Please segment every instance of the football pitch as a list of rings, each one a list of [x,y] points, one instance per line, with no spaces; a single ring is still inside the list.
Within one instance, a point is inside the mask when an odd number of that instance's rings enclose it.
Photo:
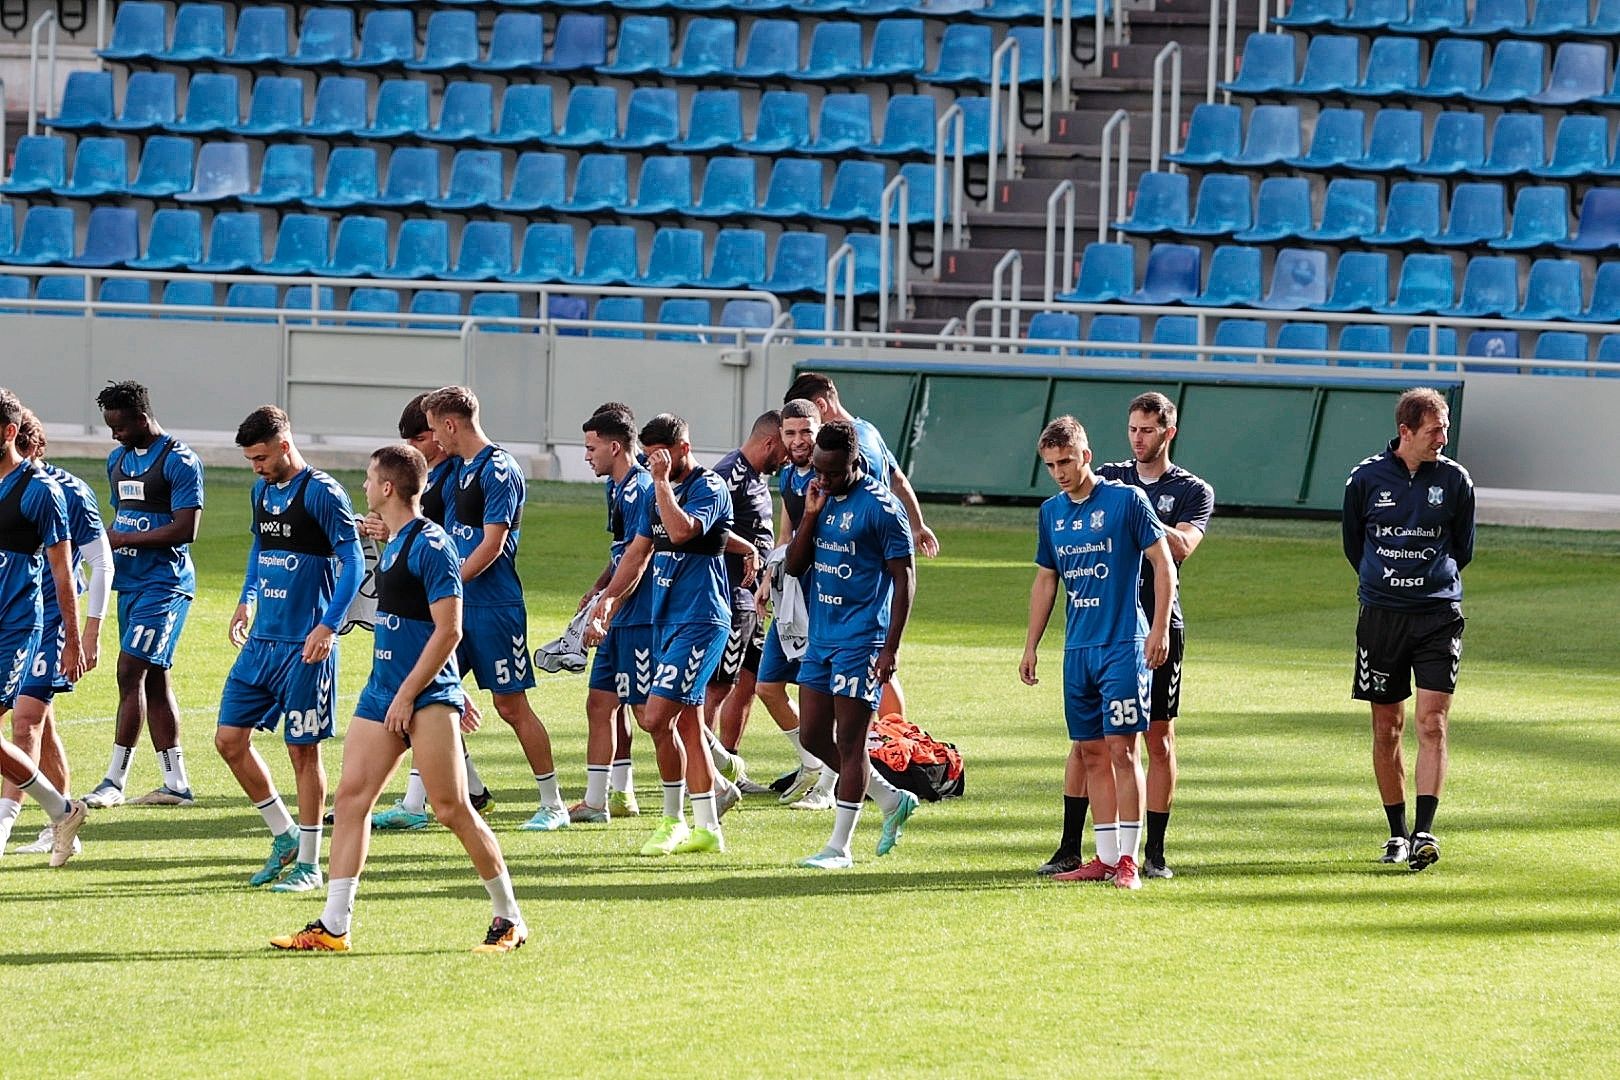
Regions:
[[[1452,726],[1451,777],[1436,820],[1444,861],[1421,875],[1377,864],[1385,826],[1370,768],[1367,706],[1349,700],[1355,577],[1340,553],[1337,523],[1217,518],[1184,575],[1188,634],[1178,796],[1167,851],[1178,876],[1133,893],[1035,879],[1058,839],[1064,734],[1060,693],[1061,627],[1048,631],[1038,688],[1017,680],[1033,552],[1033,508],[928,507],[945,554],[920,566],[917,606],[900,663],[912,719],[964,752],[968,796],[921,809],[892,856],[874,858],[878,814],[863,815],[853,872],[825,875],[791,867],[823,844],[832,819],[752,796],[726,818],[728,854],[653,861],[635,857],[660,799],[649,739],[638,732],[634,758],[643,818],[546,835],[516,832],[536,801],[517,743],[492,712],[469,746],[498,802],[493,816],[532,935],[526,948],[503,959],[468,955],[489,921],[487,899],[459,846],[445,829],[376,836],[357,897],[351,955],[275,955],[265,941],[317,917],[321,899],[246,888],[267,850],[266,830],[212,748],[215,707],[233,652],[226,638],[248,547],[247,472],[211,469],[197,561],[200,587],[175,668],[196,809],[125,807],[92,813],[80,858],[56,872],[38,855],[0,859],[0,965],[9,977],[5,1020],[8,1075],[310,1076],[1259,1075],[1611,1075],[1620,998],[1620,535],[1484,528],[1466,580],[1468,628]],[[603,500],[594,486],[532,485],[519,559],[529,598],[531,647],[556,635],[606,558]],[[117,629],[106,628],[100,668],[58,706],[78,792],[99,780],[111,743]],[[543,675],[532,700],[552,733],[566,800],[578,800],[584,783],[584,675]],[[789,748],[758,706],[741,750],[758,780],[788,768]],[[369,664],[369,634],[355,632],[342,642],[343,709],[351,708]],[[258,742],[289,802],[293,779],[277,736]],[[143,743],[129,781],[135,793],[158,785],[156,758]],[[28,803],[13,842],[30,840],[44,816]],[[67,463],[105,493],[100,464]],[[342,740],[327,755],[334,789]]]

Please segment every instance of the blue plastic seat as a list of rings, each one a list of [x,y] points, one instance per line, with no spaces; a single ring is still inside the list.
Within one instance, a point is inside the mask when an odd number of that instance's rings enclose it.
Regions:
[[[1491,241],[1489,246],[1498,250],[1525,251],[1552,245],[1569,238],[1569,206],[1567,190],[1560,185],[1521,187],[1516,195],[1513,209],[1511,230],[1507,236]]]
[[[1480,103],[1506,104],[1531,101],[1543,91],[1543,73],[1546,63],[1546,47],[1543,43],[1512,40],[1503,40],[1494,50],[1488,79],[1482,89],[1464,94],[1469,99]]]
[[[911,76],[924,70],[926,62],[926,41],[924,20],[916,18],[890,18],[879,21],[873,33],[871,58],[859,71],[860,78],[885,79],[903,76]]]
[[[1215,248],[1210,260],[1208,280],[1202,292],[1197,295],[1182,297],[1182,301],[1192,305],[1208,307],[1229,307],[1258,305],[1262,280],[1261,253],[1258,248],[1232,245],[1223,245]],[[1148,273],[1153,271],[1151,252]]]
[[[494,106],[493,88],[487,83],[465,82],[453,82],[446,85],[437,122],[421,137],[443,142],[480,141],[490,134],[493,128]]]
[[[210,223],[207,258],[187,266],[193,271],[213,273],[228,273],[263,264],[262,223],[258,214],[250,212],[220,212],[214,214]]]
[[[98,294],[98,300],[103,303],[116,304],[136,304],[147,305],[151,303],[151,281],[138,279],[116,278],[103,281]],[[150,317],[150,312],[98,311],[97,314],[103,317],[132,318],[143,318]]]
[[[1598,20],[1593,20],[1588,0],[1537,0],[1533,16],[1528,24],[1514,32],[1526,37],[1549,37],[1560,38],[1578,33],[1594,34],[1601,36],[1614,31],[1597,29],[1597,22],[1602,19],[1605,5],[1601,1],[1598,7]],[[1614,29],[1620,29],[1620,21],[1616,21]]]
[[[389,288],[363,287],[351,290],[346,309],[351,312],[362,312],[380,314],[398,314],[401,308],[401,298],[398,290]],[[345,320],[342,325],[353,328],[390,328],[398,326],[398,320]]]
[[[935,148],[936,122],[936,100],[930,95],[891,94],[885,106],[882,140],[865,148],[868,153],[886,156],[901,156],[922,154],[933,155]]]
[[[1239,155],[1242,130],[1242,109],[1236,105],[1197,104],[1191,115],[1185,144],[1181,150],[1165,155],[1168,160],[1187,165],[1212,165],[1229,163]]]
[[[226,308],[247,309],[276,309],[280,307],[278,287],[274,285],[237,283],[228,287],[225,302]],[[267,316],[227,316],[226,322],[258,323],[273,322],[274,318]]]
[[[1542,116],[1538,113],[1504,113],[1498,117],[1492,129],[1490,152],[1485,161],[1470,170],[1476,175],[1495,177],[1511,177],[1531,172],[1543,166],[1545,157],[1545,130]]]
[[[1295,36],[1290,33],[1250,33],[1240,54],[1241,66],[1236,79],[1222,83],[1220,87],[1223,91],[1248,96],[1267,96],[1291,89],[1297,81],[1297,49]]]
[[[35,296],[35,300],[81,303],[85,300],[85,283],[82,277],[51,277],[41,279],[38,284]],[[32,314],[51,316],[73,316],[81,314],[83,309],[34,308]]]
[[[91,130],[101,128],[114,117],[112,76],[110,72],[96,71],[73,71],[68,74],[58,114],[45,120],[48,126],[62,130]]]
[[[194,210],[166,208],[155,211],[148,228],[145,254],[127,261],[129,268],[158,270],[179,268],[200,261],[202,257],[202,226],[200,213]]]
[[[672,78],[693,78],[734,74],[737,51],[737,25],[731,19],[700,17],[688,22],[676,63],[661,68],[659,73]]]
[[[280,222],[272,257],[256,266],[260,272],[276,274],[297,274],[322,270],[329,262],[330,219],[322,215],[293,213],[283,216]]]
[[[644,158],[638,178],[635,202],[620,208],[620,212],[630,215],[647,216],[689,212],[693,204],[692,159],[684,156],[654,156]]]
[[[355,27],[353,11],[346,7],[316,7],[306,10],[302,24],[296,49],[286,62],[294,67],[344,66],[355,56]]]
[[[327,136],[359,131],[367,127],[366,96],[366,85],[363,79],[349,76],[329,76],[321,79],[317,86],[310,120],[296,129],[299,134]]]
[[[165,284],[160,303],[165,307],[215,307],[215,286],[212,281],[189,279],[173,279]],[[207,321],[211,316],[163,312],[157,317],[165,319]]]
[[[1436,358],[1431,360],[1406,362],[1394,365],[1403,369],[1427,369],[1455,370],[1456,365],[1439,358],[1456,357],[1458,350],[1457,330],[1446,327],[1439,328],[1434,336],[1434,352],[1430,353],[1430,337],[1427,327],[1414,327],[1408,331],[1403,350],[1408,354]]]
[[[93,198],[111,193],[123,193],[129,181],[126,145],[122,139],[107,137],[84,137],[79,139],[70,180],[67,184],[54,189],[56,195],[68,198]]]
[[[444,195],[430,198],[427,204],[434,209],[456,210],[489,207],[504,197],[504,170],[500,152],[487,150],[461,150],[456,153],[452,161],[448,185]]]
[[[1421,84],[1405,91],[1405,96],[1440,100],[1457,99],[1480,91],[1485,83],[1485,45],[1482,41],[1464,38],[1442,38],[1434,44],[1426,76]]]
[[[1379,232],[1363,238],[1368,244],[1399,246],[1419,242],[1427,242],[1441,233],[1441,192],[1438,183],[1424,181],[1401,181],[1390,186],[1383,227]]]
[[[1300,156],[1300,116],[1297,106],[1263,105],[1255,108],[1251,113],[1242,151],[1230,160],[1233,165],[1252,167],[1272,165]]]
[[[794,328],[798,330],[825,330],[825,309],[822,303],[801,302],[790,305],[788,314]],[[811,334],[801,334],[789,339],[796,344],[819,347],[826,345],[826,338]]]
[[[1317,250],[1283,249],[1276,255],[1269,288],[1266,294],[1255,306],[1273,310],[1293,310],[1316,309],[1327,302],[1329,278],[1326,253]]]
[[[1482,114],[1462,112],[1443,112],[1435,121],[1429,153],[1423,160],[1408,166],[1410,172],[1420,175],[1452,175],[1473,170],[1481,165],[1485,158],[1485,118]]]
[[[550,57],[535,67],[539,70],[559,72],[589,71],[607,63],[607,20],[601,15],[571,12],[562,15],[557,22]]]
[[[1404,170],[1423,159],[1423,115],[1419,111],[1402,109],[1382,109],[1375,113],[1365,155],[1346,163],[1347,167],[1361,171],[1389,171]]]
[[[170,46],[153,58],[167,63],[190,64],[199,61],[218,61],[226,56],[226,27],[224,6],[216,3],[185,3],[177,9]]]
[[[1347,162],[1361,158],[1364,153],[1365,114],[1359,109],[1328,108],[1320,111],[1315,118],[1310,149],[1307,154],[1289,160],[1287,164],[1300,169],[1315,171],[1332,169]]]
[[[305,91],[302,82],[293,78],[263,76],[254,83],[250,100],[247,120],[232,126],[230,130],[237,135],[260,136],[273,135],[298,129],[304,123],[303,104]]]
[[[855,270],[854,283],[856,294],[862,296],[875,295],[878,291],[880,272],[880,246],[878,237],[870,234],[848,233],[843,240],[853,249]]]
[[[126,84],[122,113],[116,118],[108,118],[98,126],[109,130],[134,133],[175,126],[177,118],[177,83],[174,75],[164,72],[141,71],[131,74]]]
[[[136,178],[127,188],[130,195],[148,198],[161,198],[187,189],[191,185],[196,144],[194,140],[170,136],[150,136],[144,142]]]
[[[1565,250],[1591,252],[1605,251],[1620,247],[1620,188],[1590,188],[1582,199],[1575,236],[1558,242],[1556,246]]]
[[[378,88],[373,122],[356,133],[363,138],[385,140],[416,134],[429,128],[429,103],[427,82],[419,80],[396,79],[383,81]]]
[[[359,68],[396,67],[416,58],[416,38],[413,12],[403,8],[382,8],[369,13],[362,24],[359,53],[345,66]]]
[[[1248,176],[1226,174],[1206,174],[1200,182],[1196,207],[1192,220],[1181,232],[1187,235],[1203,237],[1223,237],[1248,228],[1252,223],[1252,188]]]
[[[681,152],[713,150],[737,145],[744,140],[741,115],[741,98],[737,89],[699,89],[692,99],[688,114],[685,137],[670,141],[667,148]]]
[[[417,290],[413,296],[408,309],[410,314],[423,315],[453,316],[458,317],[462,314],[462,298],[460,293],[440,290]],[[405,324],[407,329],[416,330],[456,330],[456,325],[444,322],[413,322]]]
[[[1361,79],[1346,89],[1348,94],[1360,98],[1370,98],[1408,95],[1412,89],[1422,85],[1419,42],[1417,38],[1390,36],[1375,37],[1369,51],[1367,64]]]
[[[1429,241],[1438,246],[1473,247],[1501,238],[1506,234],[1506,198],[1504,189],[1499,183],[1460,183],[1453,187],[1451,204],[1445,230]]]
[[[694,216],[709,218],[724,218],[754,213],[758,203],[756,159],[745,157],[711,157],[704,171],[701,194],[696,204],[687,212]]]
[[[584,214],[629,205],[629,186],[628,159],[621,154],[583,154],[578,163],[572,195],[559,209],[569,213]]]
[[[449,276],[449,232],[447,222],[441,219],[410,218],[403,222],[400,228],[394,259],[381,274],[392,279],[440,278]]]
[[[234,77],[222,74],[198,73],[192,76],[188,84],[185,114],[182,119],[163,125],[174,133],[202,133],[228,130],[240,122],[239,85]]]
[[[932,163],[911,162],[901,165],[899,172],[906,182],[911,224],[917,224],[932,221],[935,198],[935,175]],[[898,217],[898,205],[889,221],[895,221]]]
[[[734,288],[758,285],[766,280],[766,246],[763,232],[752,229],[724,229],[719,232],[714,243],[708,271],[698,284],[706,288]]]
[[[110,45],[97,54],[107,59],[120,60],[144,59],[154,57],[164,52],[167,42],[166,8],[161,4],[135,0],[126,0],[117,6]]]
[[[1431,314],[1450,311],[1454,305],[1455,283],[1453,263],[1449,255],[1424,253],[1409,255],[1403,260],[1394,298],[1390,303],[1375,306],[1374,310],[1386,314]]]
[[[1067,301],[1090,303],[1106,303],[1120,299],[1135,290],[1134,250],[1130,244],[1094,242],[1086,245],[1082,251],[1079,272],[1074,291],[1061,298]]]
[[[1296,28],[1330,25],[1340,25],[1349,15],[1349,0],[1294,0],[1285,14],[1277,16],[1273,20],[1277,25]]]
[[[440,152],[432,147],[398,147],[392,151],[388,165],[387,174],[381,194],[372,201],[375,205],[398,208],[420,205],[440,195]]]
[[[251,65],[284,60],[289,56],[289,41],[290,33],[287,9],[278,7],[245,6],[238,9],[234,37],[231,49],[224,59],[233,64]]]
[[[1612,323],[1620,322],[1620,261],[1605,261],[1598,264],[1594,279],[1590,305],[1577,317],[1580,321]]]
[[[545,26],[542,16],[531,12],[504,11],[496,15],[492,28],[488,52],[485,58],[471,61],[468,66],[478,71],[504,72],[538,68],[543,64],[545,48]],[[562,29],[559,24],[559,41]]]
[[[1575,259],[1536,259],[1532,264],[1527,278],[1523,302],[1510,316],[1515,319],[1545,321],[1578,319],[1584,310],[1582,267]]]
[[[474,293],[469,303],[468,315],[476,318],[515,319],[521,317],[521,299],[518,294],[505,292]],[[482,332],[496,332],[511,333],[524,332],[525,328],[513,326],[491,325],[484,325],[477,328]]]
[[[1516,259],[1506,256],[1479,256],[1469,260],[1465,271],[1461,297],[1448,313],[1465,317],[1495,316],[1506,315],[1519,306],[1518,263]]]
[[[1237,319],[1224,319],[1217,324],[1212,343],[1215,347],[1230,349],[1230,352],[1208,354],[1208,359],[1218,362],[1252,362],[1258,359],[1257,353],[1267,347],[1267,324],[1259,320]]]
[[[829,93],[823,97],[818,115],[816,139],[803,151],[814,154],[841,154],[867,146],[873,142],[872,132],[871,97],[862,93]]]
[[[1353,36],[1324,34],[1310,39],[1303,68],[1298,81],[1291,86],[1282,88],[1284,93],[1310,95],[1343,94],[1361,81],[1361,50],[1359,40]]]
[[[75,216],[72,208],[35,205],[28,208],[23,220],[21,237],[14,252],[8,255],[6,262],[23,265],[50,265],[65,262],[75,255]]]
[[[1588,360],[1588,336],[1579,332],[1542,332],[1538,337],[1533,356],[1535,360],[1572,361],[1584,363]],[[1586,377],[1589,373],[1583,369],[1538,367],[1532,366],[1529,374],[1538,375]]]
[[[650,287],[695,287],[703,280],[705,269],[703,233],[699,230],[680,228],[661,228],[654,235],[645,270],[634,283]]]
[[[943,85],[957,85],[964,84],[983,85],[989,83],[992,51],[994,47],[992,28],[988,25],[966,22],[953,22],[946,26],[940,42],[938,57],[933,69],[917,76],[919,81]]]
[[[762,300],[735,299],[727,301],[723,304],[717,325],[726,328],[755,329],[764,330],[769,328],[775,319],[770,303]],[[745,338],[752,343],[758,343],[763,335],[749,334]]]
[[[1526,0],[1476,0],[1468,21],[1455,26],[1451,32],[1482,36],[1491,36],[1503,33],[1518,33],[1530,23]]]
[[[1412,34],[1453,33],[1468,23],[1466,0],[1411,0],[1410,11],[1388,24],[1388,29],[1397,33]]]
[[[544,307],[546,317],[553,321],[569,320],[582,321],[589,317],[589,306],[585,297],[568,295],[563,296],[554,295],[542,298],[539,303]],[[587,330],[578,326],[566,326],[558,328],[557,333],[562,336],[585,336]]]
[[[304,198],[305,204],[319,208],[341,208],[375,203],[380,194],[380,185],[377,152],[369,147],[336,147],[328,155],[320,195]]]
[[[17,140],[9,180],[0,185],[0,195],[23,195],[43,192],[66,183],[66,144],[63,138],[55,136],[25,135]],[[0,237],[0,245],[9,238]]]
[[[1152,344],[1167,346],[1184,346],[1197,344],[1198,338],[1198,319],[1191,316],[1159,316],[1155,321],[1152,336]],[[1146,354],[1151,359],[1170,361],[1196,361],[1196,354],[1167,351],[1157,351]]]
[[[1389,299],[1389,257],[1383,252],[1346,251],[1339,256],[1335,268],[1331,293],[1326,300],[1314,306],[1320,311],[1354,312],[1384,309]]]
[[[0,202],[0,262],[13,252],[16,236],[13,204],[8,202]]]
[[[863,69],[862,26],[857,22],[828,22],[817,23],[812,30],[806,63],[792,75],[797,81],[827,81],[848,79]],[[880,23],[875,33],[881,33],[886,23]]]
[[[817,216],[827,220],[844,221],[878,221],[882,191],[887,181],[887,170],[880,162],[845,160],[837,166],[826,205],[817,212]]]
[[[339,277],[381,276],[388,267],[389,233],[387,221],[381,217],[360,215],[348,215],[339,220],[330,260],[323,266],[315,269],[323,275]]]
[[[518,266],[505,280],[526,283],[544,283],[560,281],[572,276],[575,265],[575,243],[574,230],[566,224],[535,221],[526,227],[521,247]]]
[[[592,316],[593,320],[601,322],[644,323],[646,319],[644,299],[638,297],[605,297],[597,301]],[[624,328],[603,327],[590,329],[590,337],[645,340],[644,331]]]
[[[626,118],[623,135],[605,140],[605,146],[617,149],[643,149],[673,142],[679,137],[679,103],[676,91],[668,88],[638,87],[631,92],[627,106]]]
[[[1280,364],[1325,364],[1325,358],[1319,355],[1327,350],[1328,328],[1324,323],[1287,322],[1279,327],[1275,344],[1275,349],[1308,352],[1318,354],[1313,356],[1274,356],[1272,362]]]
[[[784,232],[778,239],[774,250],[770,275],[760,286],[768,291],[783,294],[808,292],[823,293],[826,282],[826,266],[829,255],[827,236],[822,233]]]
[[[1092,317],[1082,341],[1097,344],[1139,344],[1142,339],[1142,324],[1140,316],[1100,314]],[[1091,358],[1139,359],[1142,354],[1137,350],[1115,349],[1085,349],[1080,355]]]
[[[622,18],[619,23],[613,62],[597,66],[598,74],[612,76],[625,76],[651,73],[670,66],[673,58],[671,22],[664,16],[631,15]]]
[[[1199,295],[1202,263],[1201,251],[1196,246],[1170,243],[1160,243],[1153,246],[1149,252],[1142,285],[1139,289],[1118,298],[1128,302],[1158,305],[1187,301]]]
[[[1077,343],[1080,339],[1080,315],[1066,312],[1039,312],[1031,315],[1025,336],[1031,341],[1052,341],[1066,343]],[[1058,355],[1062,349],[1048,346],[1029,346],[1024,352],[1034,355]]]
[[[1593,43],[1566,42],[1558,47],[1546,87],[1539,93],[1532,95],[1529,100],[1539,105],[1565,105],[1595,100],[1602,97],[1607,89],[1610,73],[1607,47]]]
[[[463,227],[454,269],[444,276],[454,280],[473,281],[495,280],[510,275],[513,270],[514,240],[511,225],[505,222],[483,221],[470,221]]]
[[[195,178],[189,190],[174,196],[177,200],[185,202],[213,202],[237,199],[251,191],[248,160],[248,148],[245,143],[235,142],[204,141],[196,159]]]
[[[1608,171],[1610,141],[1608,135],[1607,116],[1570,114],[1562,117],[1556,130],[1552,155],[1546,163],[1533,166],[1530,170],[1535,176],[1562,179],[1574,179]]]
[[[538,142],[549,142],[553,132],[553,105],[552,88],[546,84],[508,84],[503,93],[499,118],[495,130],[481,138],[482,142],[510,145],[531,145]]]
[[[804,92],[772,90],[761,95],[752,137],[735,144],[739,151],[755,154],[773,154],[789,151],[800,151],[810,145],[809,100]]]
[[[639,258],[635,230],[631,226],[598,225],[592,227],[586,238],[585,249],[579,272],[566,280],[575,284],[631,284],[639,277]]]
[[[576,86],[570,91],[562,128],[552,134],[548,141],[554,145],[569,147],[581,147],[603,143],[618,136],[618,93],[610,87]]]
[[[118,267],[139,257],[139,219],[136,210],[127,207],[97,206],[90,210],[83,249],[77,256],[61,260],[65,265],[92,268]]]
[[[1237,231],[1233,239],[1246,243],[1267,243],[1300,237],[1311,230],[1313,224],[1310,181],[1302,177],[1267,177],[1259,184],[1254,222],[1251,227]]]
[[[794,76],[799,67],[800,47],[800,25],[796,19],[758,19],[750,27],[743,51],[743,57],[734,74],[737,78],[753,80],[768,80]]]
[[[567,158],[560,153],[536,151],[528,151],[519,156],[512,173],[512,184],[510,192],[504,199],[498,199],[489,204],[492,208],[503,212],[525,213],[558,207],[566,201]]]
[[[1340,351],[1371,354],[1379,358],[1367,360],[1338,360],[1337,367],[1389,367],[1388,357],[1393,350],[1391,328],[1385,325],[1359,324],[1348,324],[1341,329],[1337,347]]]
[[[421,71],[442,71],[468,66],[480,58],[477,13],[470,11],[440,8],[431,12],[428,19],[421,58],[407,59],[404,64],[407,69]]]
[[[760,216],[776,218],[817,217],[823,208],[824,167],[821,162],[794,158],[778,158],[773,165],[767,184],[764,200],[756,211]]]
[[[1464,351],[1464,356],[1497,359],[1515,359],[1520,357],[1520,337],[1518,331],[1494,330],[1476,330],[1469,334]],[[1501,374],[1514,374],[1522,369],[1506,366],[1472,364],[1463,364],[1462,371],[1486,371]]]
[[[337,310],[335,299],[335,290],[327,286],[320,286],[318,290],[306,285],[288,287],[283,300],[283,305],[288,311],[301,312],[330,311]],[[317,321],[324,325],[330,325],[331,320],[318,320],[308,317],[302,319],[289,315],[286,320],[291,325],[314,325]]]

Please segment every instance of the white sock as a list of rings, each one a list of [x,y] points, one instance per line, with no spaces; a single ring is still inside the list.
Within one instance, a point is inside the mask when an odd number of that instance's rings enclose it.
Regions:
[[[831,796],[836,786],[838,778],[837,772],[830,767],[824,764],[822,770],[821,776],[814,788],[813,792],[826,796]]]
[[[158,752],[158,756],[164,784],[172,791],[178,793],[186,793],[191,790],[184,764],[183,751],[177,743],[174,747]]]
[[[294,823],[279,793],[273,791],[267,800],[253,805],[260,812],[266,825],[273,836],[281,836],[294,827]]]
[[[105,778],[112,783],[120,790],[124,789],[135,751],[133,747],[116,745],[112,747],[111,758]]]
[[[53,823],[60,821],[69,815],[69,802],[44,775],[36,770],[29,780],[20,785],[22,791],[35,799],[47,813]]]
[[[606,766],[587,765],[587,779],[584,800],[586,805],[596,809],[603,809],[606,805],[610,768]]]
[[[800,729],[796,728],[782,732],[792,746],[802,768],[809,769],[817,769],[822,768],[822,764],[818,758],[803,747],[800,737]]]
[[[729,771],[733,768],[733,756],[724,746],[717,734],[705,724],[702,728],[711,759],[716,770]]]
[[[298,825],[299,833],[298,863],[309,866],[318,867],[320,862],[320,851],[323,834],[323,826],[319,824],[311,825]]]
[[[1107,866],[1116,866],[1120,856],[1118,831],[1115,823],[1094,824],[1094,834],[1098,858]]]
[[[320,921],[331,934],[340,935],[348,933],[350,926],[355,894],[358,881],[358,877],[332,878],[328,883],[328,893],[326,903]]]
[[[684,799],[685,791],[684,782],[678,781],[674,782],[664,781],[663,786],[664,817],[680,820],[684,820]]]
[[[535,780],[539,789],[540,805],[543,807],[564,808],[555,771],[542,776],[536,775]]]
[[[402,800],[402,806],[406,811],[416,814],[424,814],[426,810],[426,790],[421,778],[419,770],[413,768],[409,772],[406,791]]]
[[[849,856],[852,837],[862,808],[862,803],[848,803],[840,800],[836,803],[834,828],[828,846],[845,856]]]
[[[632,767],[632,759],[626,758],[613,761],[610,767],[610,785],[612,790],[616,792],[629,792],[633,790]]]
[[[713,790],[701,793],[693,793],[690,798],[692,808],[694,827],[716,831],[719,827],[719,820],[715,805]]]
[[[1139,847],[1142,825],[1140,821],[1127,822],[1122,820],[1117,823],[1117,847],[1121,857],[1130,857],[1134,862],[1138,857]]]
[[[469,753],[464,749],[463,760],[466,773],[468,795],[474,798],[480,797],[487,793],[487,788],[478,773]]]
[[[13,830],[14,824],[20,812],[20,803],[11,799],[0,799],[0,848],[4,847],[5,843],[9,841]]]
[[[515,898],[509,872],[503,868],[501,873],[489,879],[483,879],[483,884],[491,899],[493,915],[519,924],[523,921]]]
[[[868,757],[865,762],[868,778],[868,794],[887,815],[900,806],[902,800],[899,789],[891,784],[878,773]]]

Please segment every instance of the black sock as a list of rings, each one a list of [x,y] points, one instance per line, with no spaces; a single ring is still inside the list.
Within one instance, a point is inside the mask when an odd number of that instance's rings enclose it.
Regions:
[[[1397,803],[1384,805],[1385,810],[1389,825],[1391,837],[1398,837],[1405,838],[1407,835],[1405,827],[1405,801]]]
[[[1170,815],[1170,811],[1158,812],[1149,810],[1146,815],[1147,833],[1145,844],[1145,854],[1150,861],[1163,863],[1164,838]]]
[[[1414,833],[1432,833],[1433,823],[1438,804],[1438,797],[1430,795],[1417,795],[1414,828]]]
[[[1085,823],[1089,806],[1089,800],[1087,796],[1073,797],[1064,795],[1063,831],[1059,849],[1063,852],[1078,855],[1081,851]]]

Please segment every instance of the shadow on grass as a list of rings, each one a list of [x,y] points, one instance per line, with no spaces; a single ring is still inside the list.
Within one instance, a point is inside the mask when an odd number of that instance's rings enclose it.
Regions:
[[[186,949],[135,951],[57,951],[34,953],[0,953],[0,968],[57,965],[154,962],[167,964],[180,960],[228,961],[235,963],[258,960],[282,963],[290,963],[311,959],[315,954],[282,952],[270,948],[266,943],[263,948],[251,947],[211,949]],[[453,956],[469,951],[461,948],[399,948],[387,950],[367,950],[346,954],[345,964],[415,956]]]

